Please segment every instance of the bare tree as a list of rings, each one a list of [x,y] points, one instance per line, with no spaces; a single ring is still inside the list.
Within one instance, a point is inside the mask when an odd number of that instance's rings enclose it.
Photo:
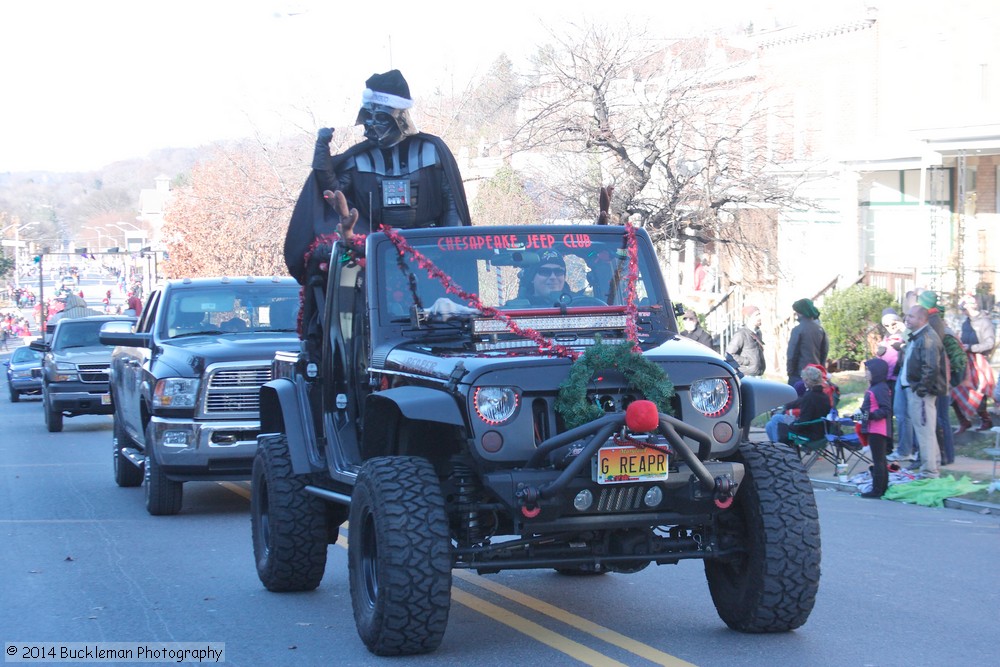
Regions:
[[[472,218],[478,224],[530,224],[539,222],[540,214],[534,200],[529,196],[518,174],[507,165],[503,165],[495,175],[481,186],[472,205]]]
[[[657,242],[678,248],[686,238],[715,246],[740,264],[745,278],[774,276],[772,226],[779,208],[805,208],[809,204],[796,196],[797,181],[775,167],[789,157],[767,141],[768,134],[780,133],[781,113],[768,108],[764,85],[755,77],[753,53],[734,48],[716,39],[655,40],[645,31],[626,26],[583,25],[574,27],[568,35],[551,34],[554,42],[537,53],[515,140],[515,149],[545,154],[544,166],[536,171],[552,192],[561,194],[564,207],[582,218],[595,218],[600,185],[615,185],[613,210],[643,225]],[[762,234],[761,220],[768,221]]]
[[[287,275],[282,248],[290,214],[305,174],[304,166],[291,164],[285,152],[257,144],[246,143],[217,151],[215,156],[193,168],[187,185],[177,190],[165,213],[163,233],[171,260],[164,265],[169,277],[221,275]]]

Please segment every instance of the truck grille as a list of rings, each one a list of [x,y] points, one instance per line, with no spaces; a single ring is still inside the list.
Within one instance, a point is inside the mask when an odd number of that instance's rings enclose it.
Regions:
[[[617,486],[609,488],[605,488],[601,490],[596,509],[600,512],[617,512],[637,510],[641,507],[641,502],[644,492],[644,488],[637,486]]]
[[[257,418],[259,414],[259,387],[272,379],[270,365],[257,367],[221,368],[210,372],[204,404],[204,412],[206,416],[219,417],[224,416]]]
[[[77,367],[80,381],[86,383],[107,383],[109,380],[109,364],[79,364]]]

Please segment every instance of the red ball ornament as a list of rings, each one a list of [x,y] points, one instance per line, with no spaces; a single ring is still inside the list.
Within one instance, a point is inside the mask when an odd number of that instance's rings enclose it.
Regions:
[[[626,409],[625,420],[627,427],[633,432],[641,433],[653,431],[657,429],[659,425],[659,413],[656,405],[653,401],[645,400],[636,400],[629,404]]]

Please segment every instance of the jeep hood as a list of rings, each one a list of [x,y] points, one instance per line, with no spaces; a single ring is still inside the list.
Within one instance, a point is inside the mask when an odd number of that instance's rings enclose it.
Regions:
[[[569,372],[572,363],[568,358],[541,355],[533,348],[500,352],[477,353],[446,348],[434,349],[425,344],[407,342],[386,350],[376,350],[372,364],[375,368],[438,380],[448,380],[454,374],[459,363],[463,365],[460,382],[473,384],[481,376],[488,373],[499,373],[505,377],[497,380],[524,385],[558,385]],[[651,360],[662,363],[675,384],[687,384],[705,375],[705,364],[712,364],[723,374],[734,374],[732,368],[714,351],[687,338],[675,337],[654,348],[645,351],[644,355]]]

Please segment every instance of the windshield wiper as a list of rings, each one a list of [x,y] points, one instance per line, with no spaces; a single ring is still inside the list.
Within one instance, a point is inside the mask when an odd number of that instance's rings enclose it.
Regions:
[[[227,333],[221,330],[216,329],[214,330],[209,330],[192,332],[188,332],[177,334],[171,337],[171,339],[175,339],[179,338],[196,336],[209,335],[218,335]]]

